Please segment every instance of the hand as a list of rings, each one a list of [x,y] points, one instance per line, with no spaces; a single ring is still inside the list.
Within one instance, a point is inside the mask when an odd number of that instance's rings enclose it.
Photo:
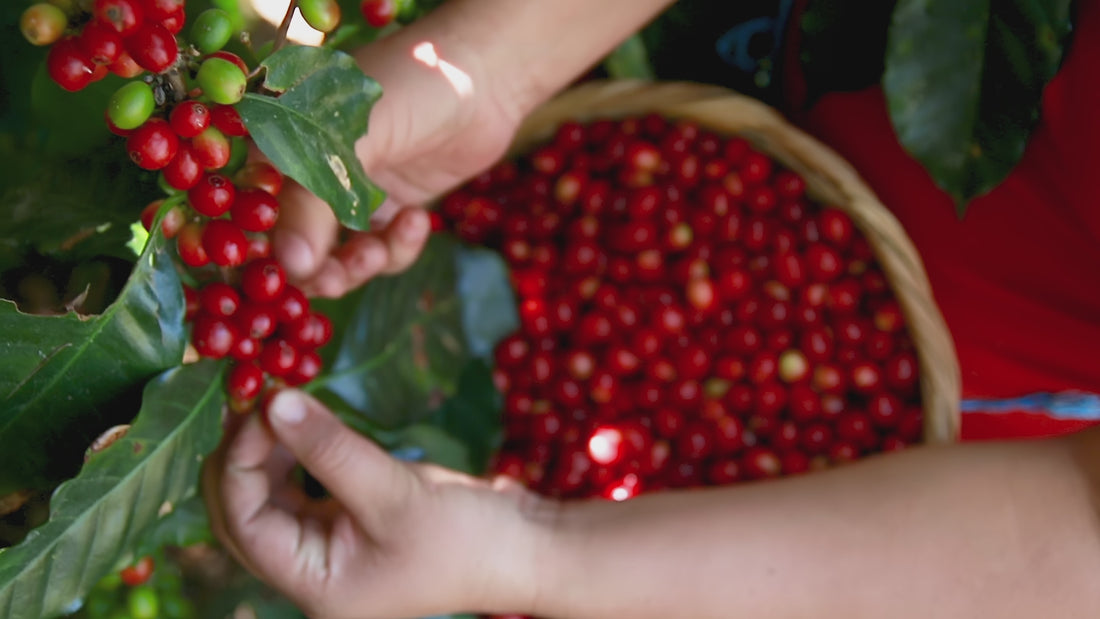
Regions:
[[[371,222],[379,227],[368,232],[352,233],[339,245],[339,225],[328,206],[300,186],[293,185],[284,190],[281,215],[273,239],[273,249],[291,277],[310,295],[338,297],[378,274],[391,274],[407,268],[421,251],[430,231],[429,217],[419,207],[492,165],[505,151],[523,114],[517,97],[506,96],[484,76],[475,54],[465,53],[464,44],[447,40],[448,28],[439,28],[433,14],[362,50],[357,58],[363,71],[381,84],[384,94],[371,113],[368,135],[357,143],[357,152],[369,177],[388,193],[388,199]]]
[[[522,612],[533,607],[539,576],[535,573],[544,526],[555,508],[511,481],[488,482],[433,466],[401,463],[341,423],[317,401],[290,389],[275,396],[268,410],[268,423],[260,415],[250,415],[238,430],[229,432],[220,449],[208,461],[204,471],[204,490],[213,528],[227,548],[249,571],[278,589],[312,617],[365,619],[427,616],[455,612]],[[312,500],[285,479],[297,460],[332,493],[332,500]]]

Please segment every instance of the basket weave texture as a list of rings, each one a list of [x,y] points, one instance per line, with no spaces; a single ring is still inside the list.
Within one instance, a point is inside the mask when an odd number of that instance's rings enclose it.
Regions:
[[[551,138],[559,125],[570,120],[584,122],[599,119],[617,119],[654,113],[672,119],[688,120],[724,136],[739,135],[776,160],[804,177],[810,198],[845,211],[868,240],[902,308],[919,360],[921,397],[924,409],[924,441],[933,445],[957,441],[960,421],[960,372],[953,341],[932,294],[931,287],[918,252],[900,224],[845,160],[825,145],[793,126],[772,108],[752,98],[719,87],[692,83],[617,80],[588,82],[564,92],[527,116],[510,148],[509,155],[523,154]]]

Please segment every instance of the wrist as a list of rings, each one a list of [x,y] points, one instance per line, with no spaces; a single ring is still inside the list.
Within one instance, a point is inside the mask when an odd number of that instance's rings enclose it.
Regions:
[[[606,550],[601,543],[601,536],[598,532],[604,524],[614,524],[622,515],[623,504],[596,499],[554,502],[551,509],[546,507],[540,517],[533,519],[539,528],[539,545],[537,554],[533,558],[538,586],[535,590],[529,606],[524,608],[525,615],[552,617],[613,616],[615,612],[605,615],[591,611],[602,603],[603,583],[598,582],[598,575],[591,570],[593,558],[597,560]]]
[[[364,47],[355,56],[361,69],[382,86],[382,96],[371,111],[368,135],[359,142],[359,153],[369,171],[374,159],[386,159],[391,151],[390,146],[408,143],[412,137],[438,141],[445,135],[458,135],[468,131],[484,131],[487,124],[512,131],[535,104],[530,97],[518,94],[525,91],[515,75],[506,75],[494,56],[495,47],[480,39],[481,34],[477,28],[466,24],[476,21],[462,9],[463,2],[456,0],[443,5],[418,21]]]
[[[519,2],[512,0],[451,0],[436,11],[473,52],[494,99],[514,105],[522,118],[599,62],[626,38],[639,30],[674,1],[672,0],[556,0],[547,3]]]
[[[542,600],[548,594],[557,598],[561,593],[548,585],[547,578],[553,573],[549,565],[557,565],[559,521],[564,508],[561,502],[539,496],[521,487],[513,480],[499,478],[493,482],[494,499],[506,505],[504,519],[491,525],[482,517],[484,537],[478,544],[478,565],[466,568],[486,576],[467,590],[468,596],[462,606],[475,612],[498,615],[512,614],[537,615],[545,606]]]

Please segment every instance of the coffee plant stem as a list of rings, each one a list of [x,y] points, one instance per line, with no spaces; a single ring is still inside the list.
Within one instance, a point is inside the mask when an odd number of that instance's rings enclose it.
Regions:
[[[298,5],[298,0],[291,0],[288,6],[287,11],[280,25],[273,44],[272,53],[276,52],[282,48],[286,41],[290,26],[296,9]]]

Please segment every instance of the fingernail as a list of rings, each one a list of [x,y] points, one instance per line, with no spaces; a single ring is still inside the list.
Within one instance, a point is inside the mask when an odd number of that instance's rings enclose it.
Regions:
[[[316,267],[316,259],[310,245],[299,235],[292,233],[278,235],[275,249],[285,269],[293,275],[301,277],[311,275]]]
[[[268,408],[269,417],[274,422],[286,425],[292,425],[300,423],[305,417],[307,412],[304,397],[298,392],[291,390],[284,390],[277,394],[272,400]]]

